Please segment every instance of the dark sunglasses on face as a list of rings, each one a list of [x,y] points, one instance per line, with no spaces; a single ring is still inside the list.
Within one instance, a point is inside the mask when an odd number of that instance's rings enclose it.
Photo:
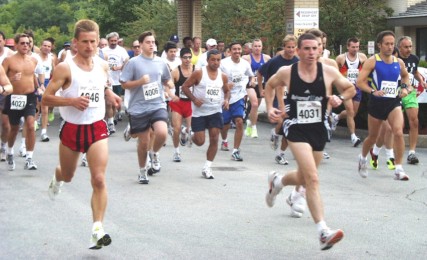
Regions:
[[[19,42],[20,45],[30,45],[30,42]]]
[[[193,57],[191,56],[183,56],[180,58],[185,59],[191,59]]]

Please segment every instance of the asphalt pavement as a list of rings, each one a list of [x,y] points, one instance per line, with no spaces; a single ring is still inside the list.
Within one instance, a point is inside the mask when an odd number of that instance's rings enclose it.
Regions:
[[[172,162],[173,149],[170,137],[160,152],[161,172],[150,178],[149,185],[137,184],[138,166],[136,152],[136,140],[125,142],[121,134],[127,122],[119,122],[116,133],[109,138],[110,155],[107,173],[109,196],[108,206],[104,222],[105,230],[112,236],[112,244],[97,251],[87,250],[91,233],[92,221],[90,204],[91,190],[88,168],[79,166],[72,182],[63,186],[62,192],[54,202],[48,198],[47,188],[58,161],[58,135],[59,119],[55,119],[48,130],[51,142],[41,143],[38,131],[34,159],[38,165],[38,171],[24,170],[24,158],[16,158],[16,170],[10,173],[5,162],[0,162],[0,259],[425,259],[427,254],[427,148],[418,148],[420,164],[416,166],[404,164],[404,169],[411,179],[407,182],[393,181],[393,172],[386,168],[384,150],[380,155],[380,166],[378,170],[371,170],[368,178],[362,179],[357,172],[357,158],[361,148],[352,148],[348,138],[336,137],[325,147],[331,158],[322,162],[319,171],[321,193],[325,210],[325,220],[330,227],[343,229],[346,237],[329,251],[320,251],[316,228],[308,211],[300,219],[290,218],[290,209],[285,200],[293,188],[285,186],[272,209],[265,205],[265,195],[267,191],[267,173],[272,170],[283,172],[297,168],[290,151],[286,152],[290,164],[286,166],[278,165],[274,160],[275,153],[269,145],[270,124],[265,122],[258,123],[259,139],[244,137],[241,148],[242,162],[231,161],[231,152],[219,151],[213,165],[215,180],[202,179],[201,171],[205,160],[207,144],[201,147],[181,147],[182,163]],[[229,145],[233,145],[232,130],[229,137]]]

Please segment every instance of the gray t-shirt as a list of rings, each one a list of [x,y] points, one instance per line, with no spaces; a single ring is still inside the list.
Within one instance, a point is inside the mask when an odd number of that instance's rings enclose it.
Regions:
[[[165,82],[171,79],[171,75],[165,62],[160,57],[149,58],[139,55],[140,56],[130,59],[123,69],[120,78],[120,82],[133,81],[139,79],[144,75],[148,74],[150,78],[150,83],[133,88],[129,90],[130,97],[129,98],[128,110],[129,114],[134,115],[142,114],[145,112],[157,110],[162,108],[166,108],[166,104],[164,98],[164,88],[162,82]]]

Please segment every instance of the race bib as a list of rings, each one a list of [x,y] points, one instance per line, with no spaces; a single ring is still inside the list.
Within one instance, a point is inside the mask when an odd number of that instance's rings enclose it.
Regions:
[[[13,110],[22,110],[26,107],[27,101],[27,96],[25,95],[11,95],[11,104],[10,109]]]
[[[347,72],[347,78],[351,83],[356,84],[357,78],[359,74],[359,70],[357,69],[348,69]]]
[[[100,97],[101,89],[99,86],[91,85],[80,85],[79,88],[79,96],[84,96],[89,97],[89,107],[100,107]]]
[[[154,99],[160,97],[160,91],[159,86],[157,82],[151,82],[153,83],[146,84],[141,87],[143,87],[143,91],[145,100],[149,100]]]
[[[208,84],[206,87],[206,91],[205,96],[206,99],[210,99],[214,101],[219,101],[221,98],[221,86],[212,84],[213,85]]]
[[[179,89],[179,97],[183,99],[188,99],[188,98],[182,90],[182,86],[180,86]],[[189,88],[192,93],[192,87]]]
[[[322,121],[322,106],[320,101],[297,101],[297,118],[298,124],[302,124],[317,123]]]
[[[231,81],[236,84],[240,83],[243,79],[243,77],[241,73],[239,72],[231,72]]]
[[[396,97],[398,93],[397,87],[398,89],[398,84],[397,82],[387,81],[382,81],[381,85],[381,89],[384,93],[384,96],[382,97],[392,98],[396,98]]]

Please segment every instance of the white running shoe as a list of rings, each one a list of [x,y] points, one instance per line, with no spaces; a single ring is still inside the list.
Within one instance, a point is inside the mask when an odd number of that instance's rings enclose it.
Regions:
[[[395,171],[395,175],[394,180],[408,181],[409,180],[409,176],[405,174],[404,170],[402,169],[396,169]]]
[[[131,139],[130,128],[130,124],[128,124],[123,133],[124,140],[127,142]]]
[[[48,191],[48,195],[51,200],[55,200],[56,196],[61,192],[61,189],[60,189],[63,185],[64,182],[62,181],[58,182],[57,183],[55,174],[54,174],[52,179],[49,185]]]
[[[187,144],[189,137],[189,135],[187,133],[186,127],[182,126],[181,128],[181,132],[179,141],[181,146],[185,146]]]
[[[367,164],[369,162],[365,159],[363,159],[361,154],[360,153],[359,158],[358,171],[361,177],[364,178],[368,177],[368,168]]]
[[[44,134],[41,134],[41,141],[44,142],[49,142],[50,139],[49,138],[47,134],[46,133],[42,133]]]
[[[297,191],[293,190],[286,200],[287,204],[291,207],[291,216],[297,218],[298,218],[302,217],[303,213],[304,213],[306,208],[305,189],[302,191]]]
[[[26,157],[26,147],[25,146],[21,146],[19,150],[19,155],[22,157]]]
[[[149,182],[149,180],[147,174],[147,170],[146,168],[141,171],[140,169],[140,173],[138,175],[138,182],[141,184],[148,184]]]
[[[362,142],[360,138],[356,136],[355,138],[351,138],[351,140],[353,147],[356,147]]]
[[[6,159],[7,155],[6,150],[5,148],[1,148],[0,151],[0,161],[6,161]]]
[[[325,229],[321,231],[320,238],[320,246],[321,250],[326,250],[330,249],[333,245],[339,242],[344,236],[344,234],[342,230],[338,229],[338,230]]]
[[[211,167],[204,167],[202,171],[202,176],[206,178],[207,179],[214,179],[214,178]]]
[[[13,154],[8,154],[7,157],[8,170],[11,171],[15,170],[15,163]]]
[[[251,130],[252,128],[251,132],[251,136],[249,137],[254,138],[258,138],[257,128],[252,127]]]
[[[339,122],[339,115],[332,112],[331,115],[331,130],[334,131],[335,131],[337,126]]]
[[[181,162],[181,157],[180,153],[176,152],[174,152],[173,157],[173,161],[176,162]]]
[[[86,153],[83,153],[81,161],[81,166],[86,167],[88,167],[88,162],[86,157]]]
[[[273,171],[268,174],[268,181],[269,189],[266,195],[266,202],[269,207],[273,207],[275,202],[276,197],[280,192],[282,188],[279,188],[275,186],[274,182],[277,178],[281,179],[282,177],[277,172]]]
[[[99,227],[92,231],[92,233],[90,241],[90,245],[89,249],[100,249],[103,247],[101,246],[106,246],[110,245],[112,241],[110,236],[104,231],[103,227]]]
[[[275,160],[278,164],[283,165],[288,165],[288,162],[286,158],[284,153],[279,154],[281,155],[276,155]]]
[[[270,145],[273,150],[277,150],[279,146],[279,134],[278,136],[275,132],[275,128],[271,129]]]
[[[330,159],[330,155],[326,152],[323,152],[323,158],[326,159]]]
[[[24,169],[29,170],[37,170],[37,166],[33,160],[31,159],[33,158],[27,158],[24,166]]]
[[[109,135],[114,134],[116,131],[114,123],[109,123],[108,125]]]
[[[159,172],[161,168],[159,156],[159,155],[158,151],[157,153],[153,153],[152,156],[151,160],[152,166],[153,169],[157,172]]]

